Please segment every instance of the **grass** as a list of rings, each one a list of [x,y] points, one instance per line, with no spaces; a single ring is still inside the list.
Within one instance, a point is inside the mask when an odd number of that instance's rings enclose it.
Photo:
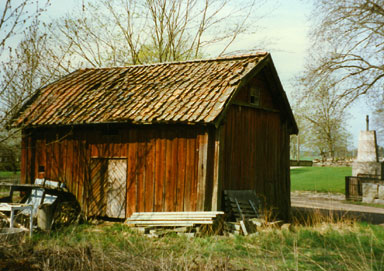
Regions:
[[[14,183],[19,182],[20,178],[20,172],[16,172],[4,171],[0,171],[0,183],[3,182]],[[4,197],[9,195],[9,187],[0,186],[0,198]]]
[[[19,171],[15,173],[16,172],[10,171],[0,171],[0,179],[3,178],[15,178],[20,176],[20,172]]]
[[[32,240],[14,252],[19,257],[12,257],[12,253],[4,251],[4,247],[0,249],[0,258],[5,259],[5,263],[12,261],[21,268],[22,264],[29,264],[22,267],[29,269],[34,266],[39,266],[41,270],[195,270],[333,270],[337,271],[366,270],[384,270],[384,227],[376,226],[348,221],[340,221],[332,222],[319,219],[314,225],[295,225],[292,231],[269,228],[260,230],[257,235],[249,236],[213,236],[190,238],[174,234],[158,239],[152,239],[140,234],[136,233],[126,226],[118,223],[111,225],[95,225],[85,224],[68,227],[56,232],[35,234]]]
[[[321,192],[344,193],[345,191],[345,176],[351,176],[353,170],[349,167],[303,167],[299,168],[295,168],[291,169],[291,191],[314,191]]]
[[[321,271],[328,270],[343,271],[384,270],[384,227],[340,219],[315,213],[308,218],[294,214],[292,230],[282,230],[274,228],[259,229],[257,235],[247,236],[210,236],[190,238],[173,234],[157,239],[152,239],[137,233],[122,223],[114,223],[95,225],[85,223],[46,233],[35,233],[32,239],[19,246],[0,245],[0,270],[106,270],[110,271],[121,270],[192,270],[306,270]],[[293,190],[307,190],[343,192],[344,176],[351,174],[351,168],[299,168],[291,170]],[[306,180],[317,180],[311,182]]]

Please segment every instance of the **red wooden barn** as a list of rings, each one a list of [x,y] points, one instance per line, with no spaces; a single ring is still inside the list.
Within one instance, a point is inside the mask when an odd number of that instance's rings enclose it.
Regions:
[[[222,191],[252,189],[265,198],[268,207],[275,208],[283,219],[289,215],[290,205],[289,137],[298,131],[291,109],[269,53],[256,54],[201,60],[125,67],[80,69],[41,89],[25,105],[14,120],[15,126],[22,127],[22,150],[21,173],[22,183],[32,183],[39,171],[44,170],[46,179],[62,181],[77,198],[85,214],[89,216],[127,217],[136,211],[193,211],[222,209]]]

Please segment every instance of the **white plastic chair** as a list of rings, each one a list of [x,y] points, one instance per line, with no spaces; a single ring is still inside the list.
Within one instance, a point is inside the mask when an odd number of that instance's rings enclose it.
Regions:
[[[33,211],[33,216],[35,215],[37,211],[39,206],[42,204],[53,204],[57,198],[57,196],[56,195],[46,194],[44,188],[33,188],[30,195],[26,201],[25,203],[28,204],[32,205]],[[59,187],[59,182],[44,180],[46,179],[35,179],[35,184],[38,185],[54,187]]]

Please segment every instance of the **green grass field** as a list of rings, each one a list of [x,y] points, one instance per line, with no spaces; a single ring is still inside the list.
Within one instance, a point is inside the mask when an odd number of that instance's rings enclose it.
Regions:
[[[353,170],[349,167],[302,167],[300,168],[295,168],[291,169],[291,190],[295,191],[299,190],[304,191],[333,192],[334,193],[345,193],[345,176],[351,176]]]

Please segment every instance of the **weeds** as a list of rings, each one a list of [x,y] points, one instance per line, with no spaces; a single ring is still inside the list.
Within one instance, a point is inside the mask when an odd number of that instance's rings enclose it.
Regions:
[[[295,217],[295,223],[292,231],[273,228],[260,229],[257,235],[247,236],[213,236],[189,238],[175,234],[156,239],[151,239],[135,232],[123,224],[109,224],[95,225],[85,224],[68,227],[56,232],[35,234],[34,238],[26,242],[22,247],[9,247],[0,249],[0,258],[6,259],[0,263],[0,268],[12,270],[12,264],[22,266],[27,270],[147,270],[261,270],[334,270],[338,271],[365,270],[384,270],[384,227],[360,223],[340,217],[330,216],[318,213],[311,216]]]

